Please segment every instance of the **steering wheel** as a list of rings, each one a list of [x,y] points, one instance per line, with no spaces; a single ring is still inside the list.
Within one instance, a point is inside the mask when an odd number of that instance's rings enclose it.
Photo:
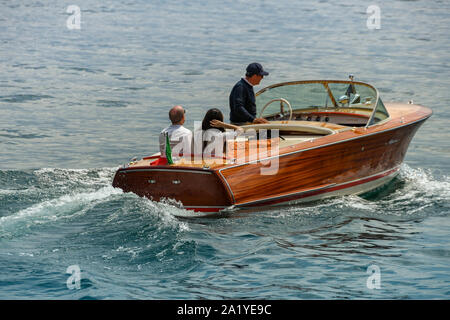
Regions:
[[[276,101],[280,101],[280,111],[281,111],[280,115],[283,116],[284,116],[285,111],[284,113],[283,103],[285,103],[289,108],[289,122],[292,118],[293,112],[291,105],[286,99],[282,98],[276,98],[278,99],[273,99],[268,102],[262,109],[260,113],[259,118],[261,118],[264,111],[270,104]]]

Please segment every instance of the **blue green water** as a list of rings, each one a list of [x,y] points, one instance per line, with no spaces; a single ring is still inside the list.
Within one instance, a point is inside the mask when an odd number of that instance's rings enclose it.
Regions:
[[[450,4],[446,1],[377,1],[381,11],[380,30],[367,29],[369,1],[207,1],[79,1],[0,1],[0,299],[361,299],[448,299],[450,295],[449,215],[450,211],[450,137],[448,128],[450,96]],[[167,203],[156,203],[111,187],[114,170],[134,156],[145,156],[158,151],[157,134],[168,124],[167,111],[177,103],[188,109],[186,127],[193,129],[193,120],[200,120],[208,108],[216,107],[228,114],[228,93],[243,74],[246,64],[255,61],[260,62],[270,73],[257,88],[283,81],[325,78],[344,79],[351,73],[378,88],[383,101],[410,101],[431,107],[434,113],[413,139],[398,177],[385,188],[362,198],[353,195],[309,204],[236,212],[217,219],[181,219],[182,210]],[[68,5],[76,5],[81,9],[80,30],[67,29]],[[380,267],[380,289],[370,289],[367,284],[371,264]],[[73,289],[68,267],[77,266],[81,269],[79,286]]]

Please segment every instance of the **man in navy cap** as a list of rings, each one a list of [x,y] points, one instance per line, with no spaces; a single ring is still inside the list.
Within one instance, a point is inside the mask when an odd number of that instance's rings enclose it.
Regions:
[[[268,121],[262,118],[256,118],[256,111],[255,96],[253,86],[258,85],[264,77],[270,74],[264,70],[261,64],[255,62],[248,65],[246,71],[245,77],[235,84],[230,94],[229,100],[230,108],[230,122],[239,125],[250,122],[251,123],[267,123]]]

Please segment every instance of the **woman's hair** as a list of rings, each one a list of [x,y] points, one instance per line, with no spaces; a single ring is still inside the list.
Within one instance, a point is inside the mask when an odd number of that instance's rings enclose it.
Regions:
[[[204,117],[203,121],[202,122],[202,129],[205,133],[205,131],[212,128],[217,129],[224,133],[225,129],[221,127],[219,128],[212,127],[210,124],[210,121],[215,120],[223,121],[224,120],[222,112],[218,109],[217,108],[213,108],[209,110],[208,110]]]

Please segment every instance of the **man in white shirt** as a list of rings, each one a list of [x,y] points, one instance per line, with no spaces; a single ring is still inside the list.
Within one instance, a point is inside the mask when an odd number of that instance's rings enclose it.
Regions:
[[[169,112],[169,117],[172,123],[172,124],[161,131],[159,138],[159,142],[161,157],[166,158],[166,133],[168,133],[171,148],[173,157],[177,157],[191,153],[192,139],[192,132],[188,129],[183,126],[185,119],[185,111],[182,106],[177,105],[172,108]]]

